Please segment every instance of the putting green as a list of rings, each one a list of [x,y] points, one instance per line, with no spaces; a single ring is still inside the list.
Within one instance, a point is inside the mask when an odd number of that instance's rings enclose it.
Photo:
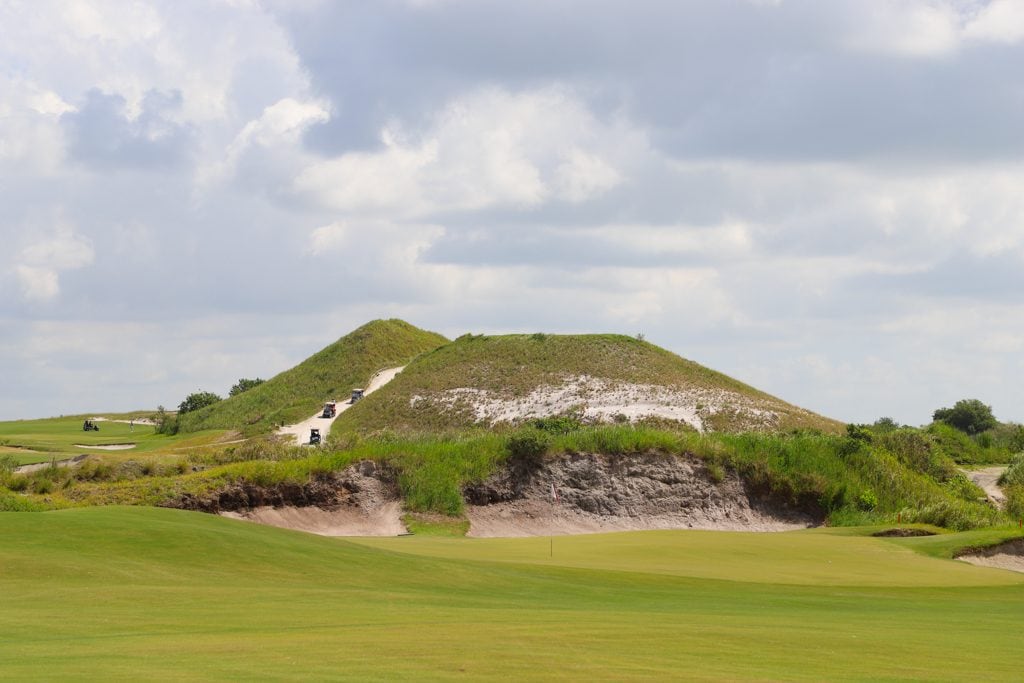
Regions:
[[[649,573],[718,580],[814,586],[992,586],[1024,584],[1024,574],[974,567],[962,562],[925,556],[887,539],[851,535],[823,529],[777,533],[694,531],[654,531],[568,536],[494,539],[456,539],[440,537],[370,538],[353,540],[363,545],[400,552],[446,559],[521,563],[537,565]]]
[[[10,446],[17,446],[42,453],[35,462],[47,461],[55,455],[59,457],[82,453],[103,454],[109,455],[119,453],[126,455],[153,452],[171,447],[180,448],[205,445],[224,435],[223,431],[200,432],[170,436],[157,434],[152,426],[141,424],[131,425],[125,422],[107,421],[97,421],[100,431],[82,431],[83,417],[48,418],[47,419],[0,422],[0,441]],[[120,451],[105,451],[101,446],[133,444],[132,448]]]

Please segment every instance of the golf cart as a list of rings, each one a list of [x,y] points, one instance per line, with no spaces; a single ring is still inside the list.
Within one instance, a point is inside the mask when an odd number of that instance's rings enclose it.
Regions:
[[[330,401],[325,403],[321,417],[324,418],[332,418],[336,416],[337,412],[337,401]]]
[[[83,423],[82,427],[83,431],[98,431],[100,430],[99,426],[95,424],[92,420],[86,419]]]
[[[312,445],[321,444],[321,437],[320,430],[316,428],[312,428],[310,432],[309,444]]]
[[[350,403],[353,404],[360,400],[364,397],[365,389],[353,389],[352,391]]]

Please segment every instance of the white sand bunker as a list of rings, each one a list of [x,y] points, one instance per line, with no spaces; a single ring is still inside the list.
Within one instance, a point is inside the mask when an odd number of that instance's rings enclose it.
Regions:
[[[1019,572],[1024,572],[1024,539],[1015,539],[995,546],[959,556],[957,559],[974,565],[1004,569]]]
[[[341,506],[331,509],[292,506],[274,507],[264,506],[241,512],[221,512],[221,516],[326,536],[338,537],[347,536],[397,536],[407,532],[401,520],[401,506],[397,500],[369,509],[358,506]]]
[[[129,443],[127,444],[92,445],[80,444],[74,444],[74,447],[79,448],[113,451],[127,450],[135,448],[137,444],[133,443]]]

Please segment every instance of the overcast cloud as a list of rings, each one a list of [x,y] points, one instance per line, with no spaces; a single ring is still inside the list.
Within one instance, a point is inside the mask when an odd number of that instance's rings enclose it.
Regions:
[[[399,317],[446,334],[525,331],[642,333],[651,341],[813,410],[844,420],[926,422],[935,408],[972,396],[992,404],[998,418],[1024,421],[1024,125],[1024,4],[1015,0],[561,0],[199,1],[13,0],[0,10],[0,419],[175,405],[197,388],[223,393],[240,377],[271,377],[373,317]]]

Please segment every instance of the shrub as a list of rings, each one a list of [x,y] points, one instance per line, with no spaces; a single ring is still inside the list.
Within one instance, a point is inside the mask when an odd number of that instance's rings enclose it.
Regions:
[[[241,378],[236,384],[232,386],[229,392],[229,396],[235,396],[242,393],[263,383],[266,381],[260,378],[252,379]]]
[[[999,423],[993,415],[991,407],[984,404],[978,399],[965,399],[959,401],[951,408],[941,408],[936,410],[933,415],[933,420],[944,422],[968,434],[977,434],[996,427]]]
[[[508,438],[506,446],[512,461],[528,465],[536,465],[540,463],[550,444],[550,439],[547,434],[536,429],[525,429],[517,432]]]
[[[179,415],[195,411],[221,401],[221,397],[211,392],[199,391],[201,392],[195,392],[187,396],[179,405],[178,411]]]
[[[878,506],[879,502],[877,495],[871,489],[866,489],[859,494],[856,501],[856,504],[858,508],[865,511],[869,511],[873,510]]]

